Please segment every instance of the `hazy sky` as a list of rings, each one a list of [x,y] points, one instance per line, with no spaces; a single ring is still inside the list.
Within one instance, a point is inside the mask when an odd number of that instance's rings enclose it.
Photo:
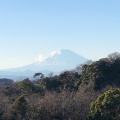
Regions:
[[[57,51],[63,49],[69,49],[87,58],[95,60],[106,56],[110,53],[116,52],[120,52],[120,0],[0,0],[0,68],[6,68],[19,66],[35,62],[39,55],[39,58],[42,58],[42,55],[47,56],[49,55],[49,53],[55,50]]]

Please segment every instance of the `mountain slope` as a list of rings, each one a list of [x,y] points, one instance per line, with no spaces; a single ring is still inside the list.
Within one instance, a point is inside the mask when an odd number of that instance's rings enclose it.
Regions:
[[[41,62],[39,61],[35,63],[21,67],[17,68],[9,69],[6,71],[24,71],[28,70],[37,71],[42,71],[47,70],[55,72],[59,72],[65,70],[73,69],[76,65],[84,63],[86,60],[87,62],[87,59],[81,56],[70,50],[62,49],[64,50],[62,50],[55,54],[48,57],[43,61]]]

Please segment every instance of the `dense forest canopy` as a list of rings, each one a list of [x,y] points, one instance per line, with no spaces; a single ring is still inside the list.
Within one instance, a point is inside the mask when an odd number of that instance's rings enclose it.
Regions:
[[[0,78],[0,84],[8,84],[6,83],[10,84],[8,83],[13,83],[14,81],[10,79],[4,78]]]

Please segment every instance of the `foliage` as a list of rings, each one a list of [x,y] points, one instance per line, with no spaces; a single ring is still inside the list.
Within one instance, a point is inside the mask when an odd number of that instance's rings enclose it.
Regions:
[[[113,61],[120,59],[120,53],[116,52],[115,53],[109,54],[108,57],[111,62],[115,62]]]
[[[35,73],[33,77],[37,79],[38,80],[44,77],[45,76],[41,73]]]
[[[39,83],[39,86],[44,90],[58,90],[59,87],[62,83],[54,77],[54,78],[49,77],[51,78],[46,77],[46,78],[41,79]]]
[[[14,81],[10,79],[5,78],[1,78],[0,80],[0,84],[12,84]]]
[[[15,112],[20,113],[23,117],[25,115],[27,106],[27,101],[26,103],[25,96],[27,95],[22,95],[20,96],[14,100],[14,101],[11,107],[12,107],[12,110],[13,108]]]
[[[31,92],[29,93],[34,92],[39,92],[40,90],[40,88],[39,87],[34,85],[27,77],[25,80],[24,78],[24,80],[19,82],[18,85],[19,89],[24,90],[22,91]]]
[[[39,85],[42,89],[47,90],[54,90],[59,91],[67,89],[68,90],[74,90],[72,89],[77,90],[80,84],[79,78],[80,80],[80,75],[76,72],[68,71],[64,71],[66,72],[62,72],[58,77],[57,75],[52,77],[53,76],[47,77],[44,78],[39,81]]]
[[[82,83],[81,86],[84,86],[86,83],[86,85],[90,83],[91,82],[95,83],[94,84],[94,89],[96,90],[101,89],[108,85],[120,85],[120,60],[118,59],[117,59],[113,62],[111,62],[107,59],[101,59],[101,60],[94,62],[90,65],[83,65],[82,70],[81,79]]]
[[[88,118],[88,120],[120,120],[120,88],[113,88],[107,91],[103,94],[98,97],[96,101],[91,103],[90,108],[90,112]]]
[[[27,107],[27,103],[25,97],[27,95],[21,95],[19,96],[18,96],[8,108],[1,117],[1,120],[17,120],[15,119],[19,120],[24,119],[27,111],[28,105]]]

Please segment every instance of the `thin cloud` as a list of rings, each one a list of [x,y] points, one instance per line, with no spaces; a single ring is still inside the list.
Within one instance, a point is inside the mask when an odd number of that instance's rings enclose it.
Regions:
[[[61,54],[61,52],[59,51],[53,51],[49,54],[50,55],[46,57],[42,54],[39,54],[35,59],[36,61],[40,61],[41,62],[48,58],[50,58],[54,56],[54,55]]]
[[[46,57],[43,56],[45,55],[40,54],[34,59],[37,61],[44,61]]]

